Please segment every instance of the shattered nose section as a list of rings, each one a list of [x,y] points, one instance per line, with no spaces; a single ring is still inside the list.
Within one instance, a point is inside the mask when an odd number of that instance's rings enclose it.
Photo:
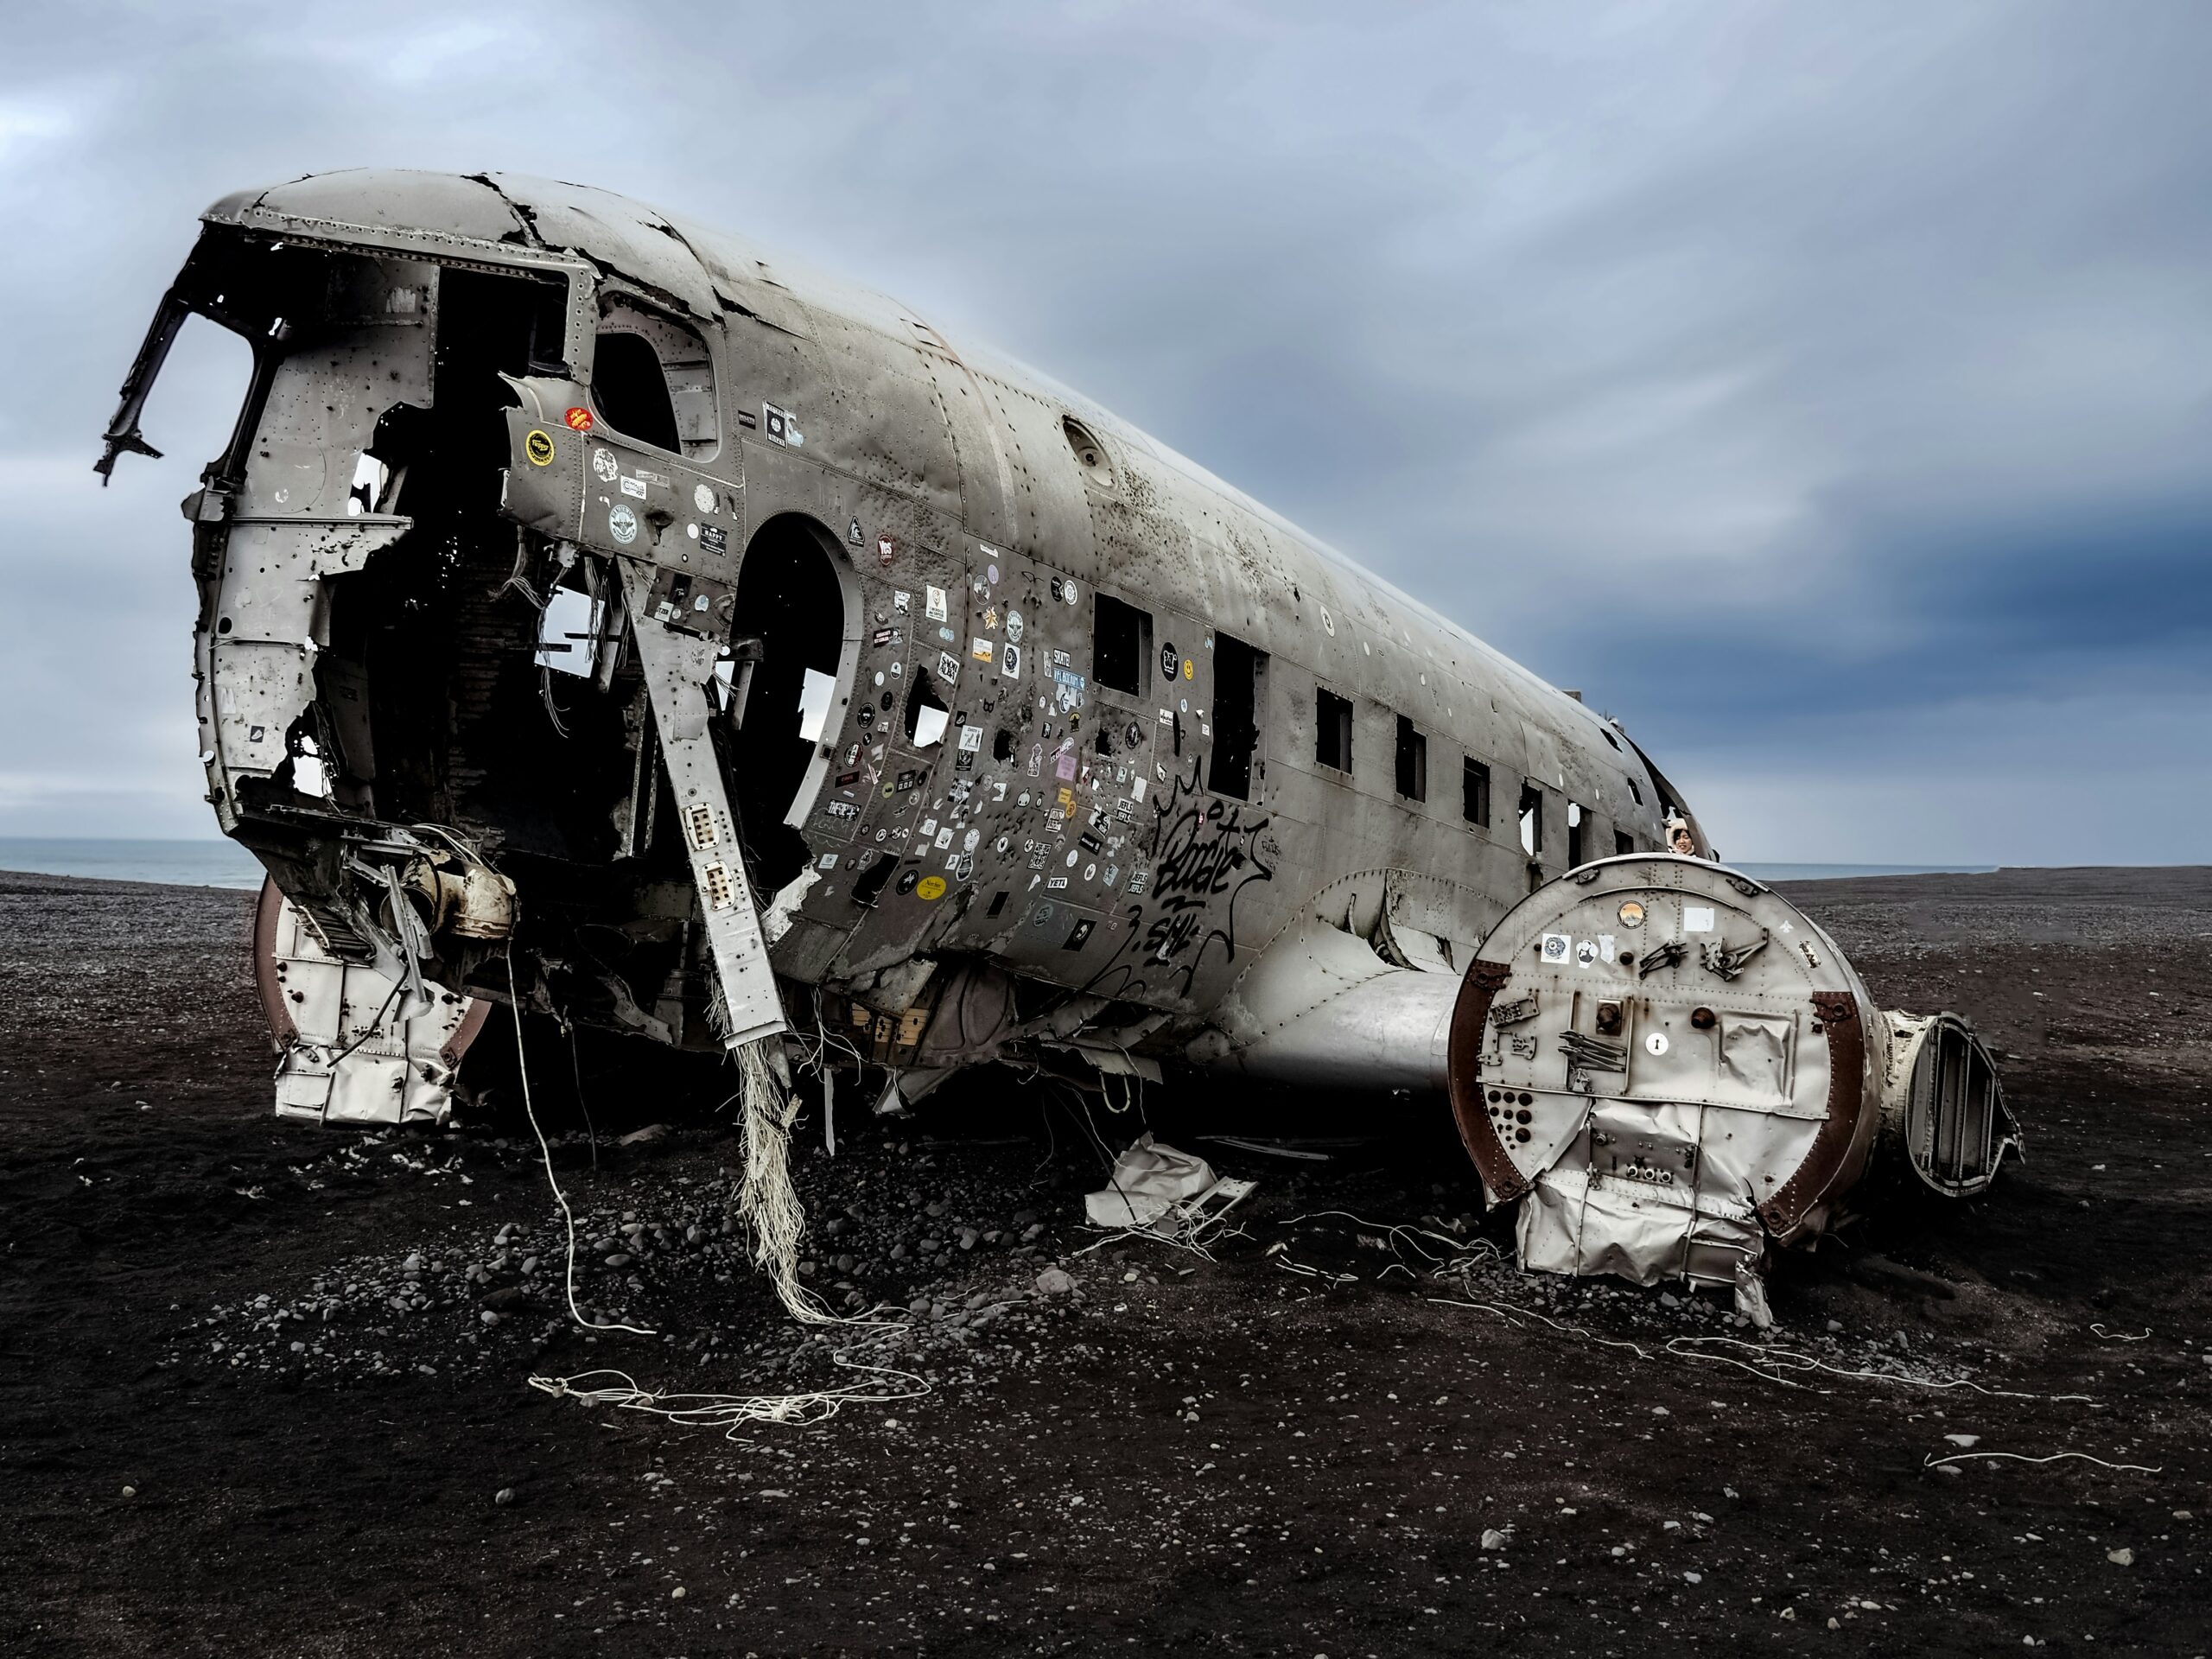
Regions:
[[[1470,968],[1453,1014],[1450,1087],[1459,1131],[1494,1203],[1520,1203],[1516,1239],[1523,1267],[1570,1274],[1611,1273],[1646,1286],[1673,1278],[1735,1288],[1740,1308],[1764,1322],[1761,1280],[1770,1245],[1806,1243],[1843,1217],[1846,1198],[1878,1157],[1907,1160],[1925,1185],[1954,1197],[1982,1191],[2018,1137],[1988,1052],[1961,1016],[1885,1014],[1825,931],[1780,896],[1754,880],[1697,858],[1643,855],[1587,865],[1530,894],[1500,922]]]

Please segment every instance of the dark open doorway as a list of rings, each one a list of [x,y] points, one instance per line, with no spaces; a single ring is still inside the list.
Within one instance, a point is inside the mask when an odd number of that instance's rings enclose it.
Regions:
[[[825,531],[801,517],[785,516],[769,521],[749,543],[740,574],[732,639],[738,657],[756,658],[737,672],[728,713],[728,773],[732,801],[753,881],[762,893],[772,893],[796,877],[809,861],[806,842],[785,822],[821,741],[835,741],[838,728],[833,692],[825,722],[814,738],[804,731],[810,673],[836,681],[844,633],[844,597]],[[821,709],[824,694],[817,681],[810,706]]]

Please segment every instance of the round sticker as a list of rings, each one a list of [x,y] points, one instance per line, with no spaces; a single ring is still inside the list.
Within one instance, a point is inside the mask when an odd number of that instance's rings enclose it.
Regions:
[[[611,508],[608,519],[608,531],[616,542],[626,545],[634,541],[638,530],[638,522],[635,515],[626,505],[618,503]]]
[[[1644,1046],[1648,1052],[1655,1056],[1662,1056],[1669,1051],[1669,1038],[1662,1032],[1652,1032],[1645,1038]]]
[[[565,410],[564,423],[570,429],[582,433],[592,431],[594,423],[594,416],[588,409],[582,407],[569,407]]]
[[[527,433],[524,445],[526,456],[533,465],[543,467],[550,464],[555,458],[556,450],[554,443],[549,434],[540,429],[533,429]]]
[[[1011,643],[1018,643],[1022,636],[1024,623],[1020,613],[1018,610],[1009,609],[1005,619],[1005,632],[1007,639]]]
[[[1161,646],[1160,663],[1164,678],[1173,681],[1177,671],[1178,654],[1173,642],[1167,642]]]
[[[987,564],[986,577],[988,583],[996,584],[1000,580],[1000,569],[995,563]]]
[[[707,484],[701,482],[695,486],[694,498],[696,509],[702,514],[711,514],[715,510],[716,503],[714,493]]]
[[[1194,664],[1192,659],[1185,658],[1181,665],[1181,676],[1184,681],[1188,682],[1194,678]]]
[[[603,481],[611,482],[616,478],[620,469],[619,462],[613,453],[604,448],[596,448],[593,452],[592,465],[594,474]]]
[[[1640,901],[1630,899],[1623,902],[1618,910],[1618,917],[1621,925],[1631,929],[1640,927],[1643,923],[1645,917],[1645,908]]]
[[[897,885],[897,892],[901,896],[914,892],[920,879],[915,870],[909,868],[902,874]]]
[[[1078,603],[1079,593],[1077,583],[1071,580],[1064,582],[1062,595],[1066,604],[1071,607]]]
[[[1335,627],[1333,619],[1327,608],[1324,607],[1319,609],[1325,632],[1332,638],[1335,633]]]
[[[926,901],[933,901],[941,897],[945,891],[946,882],[942,877],[932,875],[920,880],[915,890],[917,896]]]

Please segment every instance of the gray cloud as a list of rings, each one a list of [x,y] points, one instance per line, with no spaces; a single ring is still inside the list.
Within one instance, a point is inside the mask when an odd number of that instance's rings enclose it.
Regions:
[[[1,276],[16,392],[0,402],[0,696],[16,714],[0,743],[0,833],[203,834],[187,677],[192,598],[175,506],[225,424],[220,339],[186,343],[147,429],[171,456],[96,491],[87,467],[117,381],[206,200],[241,185],[353,163],[501,168],[588,179],[897,292],[955,335],[982,335],[1090,393],[1538,669],[1620,715],[1706,806],[1726,851],[1749,858],[2094,860],[2200,858],[2209,808],[2212,497],[2200,482],[2212,417],[2212,123],[2196,81],[2212,21],[2192,5],[1405,7],[934,6],[657,10],[652,21],[548,0],[486,8],[79,7],[19,37],[0,74],[0,209],[16,234]]]

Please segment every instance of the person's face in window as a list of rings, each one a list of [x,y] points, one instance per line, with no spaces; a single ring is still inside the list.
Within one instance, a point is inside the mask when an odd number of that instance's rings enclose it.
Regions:
[[[1675,831],[1673,843],[1675,851],[1686,855],[1694,855],[1694,843],[1688,831],[1684,830]]]

